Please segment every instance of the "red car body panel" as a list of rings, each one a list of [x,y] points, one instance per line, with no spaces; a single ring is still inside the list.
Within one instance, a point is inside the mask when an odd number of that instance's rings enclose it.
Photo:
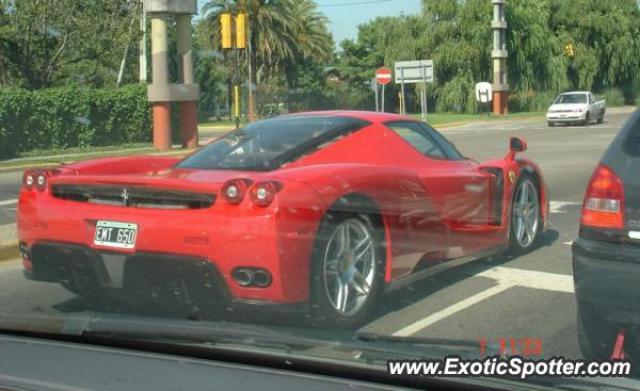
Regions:
[[[439,160],[426,157],[383,124],[388,121],[412,120],[392,114],[355,112],[324,112],[301,115],[345,116],[366,120],[372,124],[273,171],[261,172],[173,168],[177,159],[156,157],[134,157],[99,159],[60,167],[43,192],[24,188],[20,194],[18,214],[18,237],[28,247],[40,242],[80,244],[96,251],[115,251],[93,243],[96,221],[103,220],[133,223],[139,226],[135,249],[117,251],[124,254],[138,252],[187,255],[210,261],[219,272],[232,298],[269,303],[298,303],[309,301],[311,259],[317,232],[325,215],[341,198],[356,197],[368,200],[378,211],[383,221],[386,247],[385,282],[390,283],[411,275],[417,270],[445,261],[471,256],[507,246],[512,194],[518,178],[525,169],[540,180],[542,216],[546,226],[548,212],[546,190],[539,168],[531,161],[509,157],[480,164],[466,160]],[[57,198],[52,195],[51,187],[58,184],[137,186],[215,195],[213,206],[204,209],[182,210],[138,208],[95,204]],[[256,207],[246,198],[238,205],[229,204],[219,193],[224,183],[232,178],[246,178],[253,181],[274,180],[283,184],[273,203],[266,207]],[[265,288],[242,287],[233,280],[230,272],[241,266],[267,268],[273,275],[273,283]],[[499,170],[504,186],[499,193],[492,169]],[[26,270],[32,269],[31,262],[24,260]]]

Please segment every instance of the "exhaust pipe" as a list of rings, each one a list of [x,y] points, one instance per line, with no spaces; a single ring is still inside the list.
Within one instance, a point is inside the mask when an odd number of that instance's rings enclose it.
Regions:
[[[233,271],[232,276],[235,281],[241,286],[246,287],[251,286],[253,281],[254,275],[254,271],[248,268],[241,268]]]

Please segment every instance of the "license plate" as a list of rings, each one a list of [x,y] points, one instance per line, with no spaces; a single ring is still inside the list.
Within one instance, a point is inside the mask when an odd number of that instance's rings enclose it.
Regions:
[[[137,234],[137,224],[117,222],[107,221],[98,221],[96,225],[94,244],[104,246],[125,249],[130,249],[134,248]]]

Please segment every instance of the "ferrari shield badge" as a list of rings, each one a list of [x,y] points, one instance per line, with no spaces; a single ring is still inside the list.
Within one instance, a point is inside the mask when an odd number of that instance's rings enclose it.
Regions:
[[[508,174],[510,182],[513,183],[515,182],[516,176],[516,175],[515,171],[511,170],[510,170]]]

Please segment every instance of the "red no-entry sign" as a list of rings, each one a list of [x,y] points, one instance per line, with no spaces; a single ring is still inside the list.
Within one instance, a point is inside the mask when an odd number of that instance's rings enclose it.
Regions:
[[[380,67],[382,68],[377,69],[375,75],[376,80],[378,84],[385,85],[390,83],[392,79],[392,71],[388,68],[384,67]]]

